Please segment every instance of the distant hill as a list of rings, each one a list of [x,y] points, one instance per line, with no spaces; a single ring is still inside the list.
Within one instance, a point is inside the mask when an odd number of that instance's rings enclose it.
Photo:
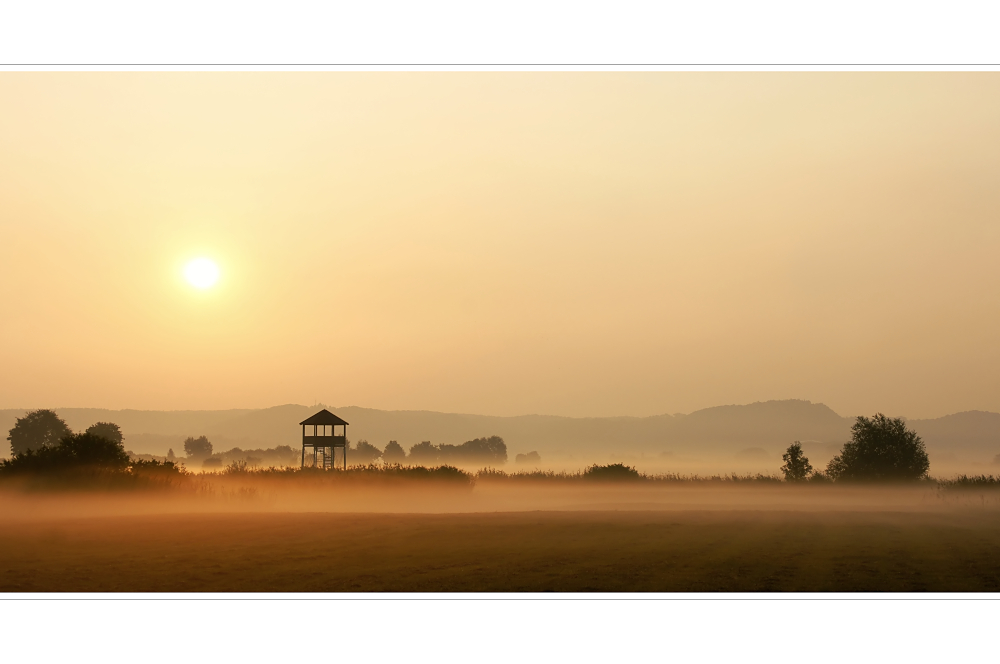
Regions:
[[[499,435],[507,441],[509,456],[536,450],[545,458],[603,458],[614,454],[654,455],[670,453],[692,456],[733,455],[755,447],[775,459],[793,440],[800,440],[817,461],[824,463],[849,437],[853,418],[840,416],[825,405],[796,399],[712,407],[688,414],[633,417],[576,418],[538,415],[503,417],[419,411],[387,411],[350,406],[329,408],[349,422],[348,435],[353,442],[364,438],[382,449],[389,440],[396,440],[405,448],[424,440],[455,445],[482,436]],[[98,421],[113,421],[122,427],[128,448],[141,453],[164,454],[169,447],[181,456],[184,437],[207,435],[219,451],[233,447],[252,448],[301,444],[298,423],[323,406],[284,405],[259,410],[183,411],[151,411],[60,408],[56,410],[75,431]],[[932,419],[907,422],[924,438],[933,457],[974,459],[985,464],[1000,452],[1000,413],[973,411]],[[0,431],[7,432],[24,410],[0,410]]]
[[[929,452],[941,455],[954,455],[958,457],[977,457],[984,461],[992,461],[995,456],[1000,454],[1000,413],[977,411],[967,411],[932,419],[920,419],[908,420],[908,425],[918,432],[927,444]]]

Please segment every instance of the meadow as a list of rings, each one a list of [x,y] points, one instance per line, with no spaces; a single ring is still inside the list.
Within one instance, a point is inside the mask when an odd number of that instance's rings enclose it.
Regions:
[[[171,484],[56,489],[6,483],[0,496],[0,592],[94,591],[273,592],[454,592],[939,591],[1000,591],[1000,492],[995,477],[898,485],[793,484],[764,476],[642,476],[623,481],[595,480],[581,473],[468,473],[454,469],[356,467],[347,471],[234,468],[222,472],[176,476]]]
[[[559,511],[446,514],[324,513],[214,513],[160,514],[7,522],[0,533],[0,590],[7,592],[73,591],[78,592],[387,592],[509,592],[884,591],[1000,591],[1000,523],[995,512],[969,511],[960,513],[842,512],[799,512],[715,509],[711,511]]]

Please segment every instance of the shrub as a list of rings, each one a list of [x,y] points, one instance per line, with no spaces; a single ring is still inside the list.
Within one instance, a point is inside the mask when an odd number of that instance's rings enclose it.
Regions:
[[[184,474],[180,467],[174,462],[168,461],[133,459],[130,464],[130,471],[134,474],[144,476],[167,477],[176,477]]]
[[[474,484],[475,480],[474,476],[467,473],[456,467],[448,465],[443,465],[430,470],[431,479]]]
[[[642,478],[635,468],[619,463],[602,466],[596,464],[586,469],[583,475],[585,479],[600,481],[634,481]]]

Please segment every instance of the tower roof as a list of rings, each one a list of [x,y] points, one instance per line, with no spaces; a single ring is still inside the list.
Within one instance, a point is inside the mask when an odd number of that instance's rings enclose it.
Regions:
[[[300,425],[348,425],[348,423],[339,417],[325,409],[323,409],[300,423]]]

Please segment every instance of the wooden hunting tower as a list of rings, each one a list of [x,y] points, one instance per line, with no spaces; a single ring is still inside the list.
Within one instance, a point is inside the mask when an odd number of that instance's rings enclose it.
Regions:
[[[342,467],[346,470],[346,430],[347,422],[327,410],[323,409],[300,423],[302,427],[302,467],[304,467],[306,447],[313,447],[313,467],[335,468],[335,450],[339,447],[342,451]],[[340,435],[337,435],[336,427],[342,427]]]

